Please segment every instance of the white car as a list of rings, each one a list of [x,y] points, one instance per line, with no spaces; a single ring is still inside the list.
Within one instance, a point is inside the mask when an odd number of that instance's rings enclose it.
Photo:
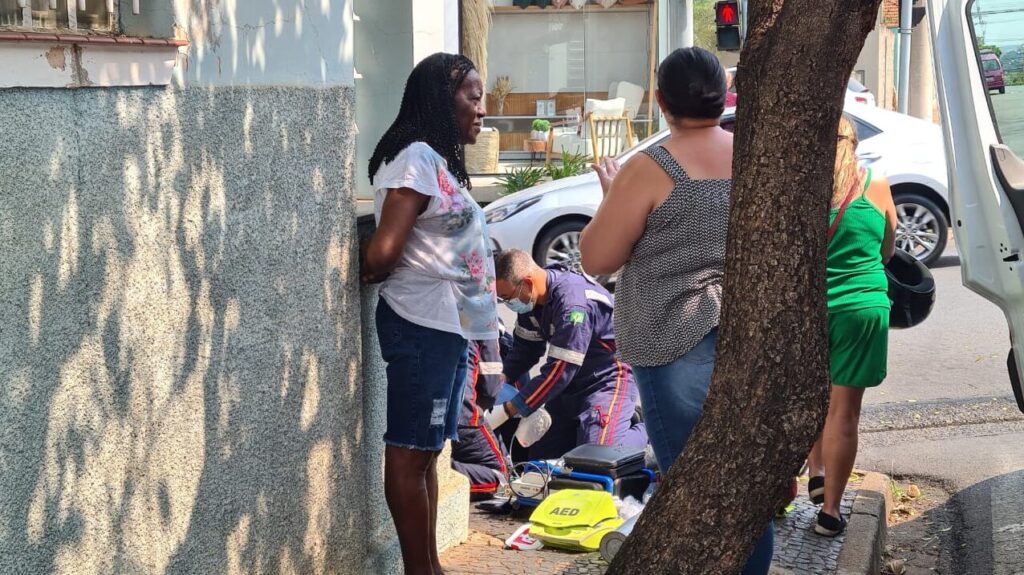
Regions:
[[[848,80],[847,89],[845,96],[845,103],[850,104],[863,104],[873,106],[877,106],[875,97],[870,90],[857,80],[852,77]],[[727,72],[735,78],[736,67],[727,68]],[[729,90],[734,93],[736,92],[735,83]]]
[[[848,103],[844,110],[855,122],[860,140],[858,151],[862,163],[887,176],[892,187],[899,217],[897,246],[913,254],[927,264],[934,262],[942,253],[947,241],[949,215],[946,166],[941,131],[938,126],[915,118],[870,106]],[[580,232],[595,214],[602,197],[596,173],[590,172],[579,176],[544,183],[500,199],[486,206],[485,213],[496,251],[517,248],[532,254],[537,262],[544,265],[556,262],[573,263],[577,258]],[[664,130],[639,143],[619,157],[620,162],[626,162],[640,151],[663,141],[670,134]],[[734,109],[728,109],[721,122],[728,130],[735,120]]]

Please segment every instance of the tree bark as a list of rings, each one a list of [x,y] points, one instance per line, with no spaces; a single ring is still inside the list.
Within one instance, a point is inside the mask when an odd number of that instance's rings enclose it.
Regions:
[[[847,82],[866,37],[876,21],[880,0],[769,0],[749,2],[748,34],[736,78],[739,98],[723,308],[714,374],[702,417],[681,456],[676,461],[607,572],[612,575],[652,574],[739,573],[823,426],[829,391],[829,371],[825,273],[825,248],[838,123]]]

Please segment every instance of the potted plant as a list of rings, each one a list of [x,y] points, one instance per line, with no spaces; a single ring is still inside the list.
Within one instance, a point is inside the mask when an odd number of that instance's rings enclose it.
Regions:
[[[547,120],[538,118],[532,121],[530,139],[537,140],[546,140],[551,126],[551,123]]]

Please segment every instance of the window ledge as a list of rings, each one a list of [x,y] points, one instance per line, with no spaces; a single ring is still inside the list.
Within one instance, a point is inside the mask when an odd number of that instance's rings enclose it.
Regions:
[[[34,42],[53,43],[65,45],[115,45],[169,47],[186,47],[190,44],[184,40],[169,38],[149,38],[95,34],[95,35],[72,34],[58,32],[52,33],[27,31],[23,32],[8,30],[0,30],[0,42]]]
[[[170,38],[145,38],[125,36],[72,34],[73,33],[0,30],[0,88],[69,88],[135,86],[164,86],[170,84],[179,59],[185,59],[182,53],[189,45],[187,41]]]

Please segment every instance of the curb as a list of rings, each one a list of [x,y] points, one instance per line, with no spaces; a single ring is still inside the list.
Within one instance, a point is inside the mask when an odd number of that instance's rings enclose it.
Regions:
[[[836,575],[860,575],[868,573],[879,573],[882,565],[882,558],[886,541],[886,530],[888,513],[892,508],[892,501],[889,486],[890,480],[886,475],[868,471],[863,479],[853,502],[847,529],[847,533],[837,563]]]

